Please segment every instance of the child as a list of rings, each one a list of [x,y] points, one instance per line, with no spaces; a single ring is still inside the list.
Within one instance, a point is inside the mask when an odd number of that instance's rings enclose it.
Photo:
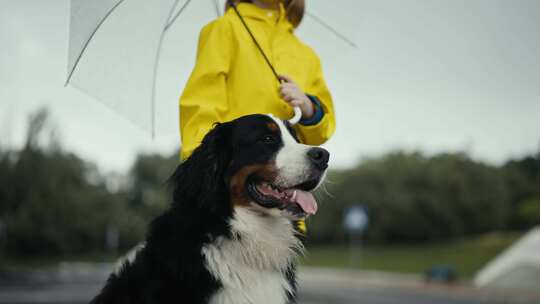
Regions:
[[[313,50],[298,39],[292,30],[301,22],[304,12],[304,0],[261,0],[243,1],[235,0],[239,12],[273,66],[280,75],[281,84],[277,81],[236,12],[228,4],[224,15],[204,27],[200,34],[196,64],[180,99],[180,128],[182,140],[181,158],[185,160],[199,144],[204,136],[216,122],[228,121],[244,115],[258,113],[265,114],[270,113],[282,119],[290,119],[293,115],[293,106],[299,106],[302,112],[302,119],[295,127],[302,143],[313,145],[323,144],[335,131],[335,120],[332,99],[324,80],[319,59]]]

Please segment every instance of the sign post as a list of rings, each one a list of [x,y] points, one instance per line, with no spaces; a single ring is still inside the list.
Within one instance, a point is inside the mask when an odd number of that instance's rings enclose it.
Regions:
[[[356,266],[357,262],[360,262],[361,258],[360,254],[361,252],[361,238],[362,234],[368,226],[369,222],[368,213],[367,215],[366,207],[361,204],[355,204],[345,210],[343,219],[343,223],[344,227],[347,231],[348,235],[349,249],[349,265],[352,267]]]

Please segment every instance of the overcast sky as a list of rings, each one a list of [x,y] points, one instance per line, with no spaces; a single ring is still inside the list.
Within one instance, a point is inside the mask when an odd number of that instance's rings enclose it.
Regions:
[[[345,167],[354,164],[362,157],[375,156],[395,149],[420,150],[430,154],[446,151],[468,151],[474,158],[496,164],[540,149],[540,1],[453,0],[443,1],[344,1],[308,0],[308,10],[324,19],[356,43],[358,48],[351,48],[307,17],[298,32],[300,37],[315,48],[322,60],[327,81],[333,94],[337,115],[337,132],[325,146],[331,150],[334,167]],[[69,0],[32,1],[0,0],[0,145],[20,146],[23,141],[27,115],[41,105],[49,106],[65,148],[99,164],[103,170],[126,170],[139,151],[170,153],[179,146],[180,141],[177,129],[177,99],[193,64],[198,28],[212,17],[212,7],[209,0],[196,0],[184,18],[179,20],[167,35],[161,60],[157,88],[159,134],[153,141],[148,132],[118,115],[108,107],[72,87],[65,87],[69,28]]]

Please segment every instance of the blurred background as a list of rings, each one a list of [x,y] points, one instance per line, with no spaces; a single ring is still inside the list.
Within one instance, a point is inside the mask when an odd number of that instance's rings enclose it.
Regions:
[[[540,220],[540,2],[487,0],[451,1],[338,1],[307,0],[307,11],[323,20],[357,45],[352,48],[307,15],[297,34],[315,49],[320,56],[336,108],[337,132],[325,146],[331,151],[331,171],[318,196],[319,212],[308,220],[307,254],[300,260],[300,303],[540,303],[540,229]],[[46,1],[0,1],[0,224],[0,303],[86,303],[102,285],[116,260],[144,238],[147,223],[169,204],[164,182],[178,163],[179,138],[177,105],[179,96],[193,65],[199,28],[217,15],[213,1],[198,0],[177,20],[165,37],[156,80],[156,136],[135,116],[120,115],[118,109],[74,86],[65,86],[69,46],[70,2],[66,0]],[[145,20],[141,12],[125,10],[121,13],[135,20]]]

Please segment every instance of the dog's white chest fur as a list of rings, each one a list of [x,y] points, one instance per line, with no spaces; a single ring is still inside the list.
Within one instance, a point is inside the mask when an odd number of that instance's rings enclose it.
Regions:
[[[301,249],[301,244],[295,236],[291,223],[286,218],[270,216],[262,216],[245,208],[235,208],[235,218],[230,222],[233,237],[229,239],[220,239],[210,245],[205,246],[202,251],[206,261],[206,265],[210,272],[224,285],[210,300],[210,304],[277,303],[287,303],[287,291],[292,290],[285,276],[285,271],[295,256],[294,249]]]
[[[223,288],[218,291],[210,300],[209,304],[230,304],[234,303],[243,304],[252,303],[285,304],[287,299],[284,288],[288,288],[288,284],[282,274],[274,272],[260,273],[249,273],[251,270],[243,269],[239,269],[239,277],[234,281],[230,281],[224,284]]]

